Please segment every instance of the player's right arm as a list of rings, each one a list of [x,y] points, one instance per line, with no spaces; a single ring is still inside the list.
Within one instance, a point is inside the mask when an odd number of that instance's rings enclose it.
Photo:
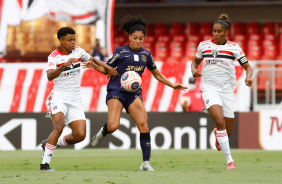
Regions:
[[[198,69],[198,67],[200,64],[203,58],[202,49],[201,50],[202,46],[202,43],[200,43],[197,49],[196,55],[193,60],[191,66],[191,70],[193,77],[200,77],[202,76]]]
[[[202,58],[199,58],[195,57],[192,62],[191,66],[191,70],[193,77],[200,77],[203,75],[199,72],[198,67],[200,64],[202,60]]]
[[[48,80],[51,81],[60,75],[61,72],[64,71],[65,68],[69,66],[73,63],[74,63],[78,62],[76,58],[70,58],[67,62],[60,67],[55,69],[50,68],[46,71]],[[49,61],[49,65],[50,67],[50,63],[53,63]],[[53,64],[55,65],[54,62]]]

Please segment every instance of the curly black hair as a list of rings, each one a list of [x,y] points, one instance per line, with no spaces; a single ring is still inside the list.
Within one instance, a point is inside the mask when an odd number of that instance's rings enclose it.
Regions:
[[[60,28],[57,32],[57,38],[60,39],[62,37],[66,36],[68,34],[76,34],[74,29],[73,29],[69,27],[64,27]]]
[[[140,14],[138,17],[130,16],[132,15],[127,15],[122,21],[122,23],[120,27],[120,30],[124,30],[125,31],[130,35],[134,33],[136,31],[142,31],[145,37],[146,33],[146,22],[142,17]]]

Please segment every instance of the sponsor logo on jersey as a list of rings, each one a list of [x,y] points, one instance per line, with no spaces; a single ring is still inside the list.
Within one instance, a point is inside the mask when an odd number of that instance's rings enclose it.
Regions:
[[[147,60],[145,55],[141,55],[143,63],[144,62],[148,61]]]
[[[127,66],[126,70],[129,71],[129,70],[140,71],[144,71],[144,66],[134,66],[130,65],[128,66]]]
[[[130,52],[129,50],[125,49],[124,49],[119,53]]]
[[[128,55],[124,57],[129,57],[131,55]]]
[[[210,60],[206,60],[206,63],[212,64],[223,63],[223,60],[212,59]]]
[[[63,74],[66,76],[67,77],[75,76],[79,74],[79,70],[75,70],[77,71],[71,71]]]
[[[141,51],[143,52],[140,52],[140,54],[149,54],[149,53],[145,51]]]
[[[134,55],[134,61],[138,61],[137,62],[139,61],[139,56],[135,54]]]

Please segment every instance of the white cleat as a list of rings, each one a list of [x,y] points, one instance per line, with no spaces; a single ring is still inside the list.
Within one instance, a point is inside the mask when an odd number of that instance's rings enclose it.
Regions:
[[[156,171],[150,166],[149,161],[145,161],[141,164],[140,169],[140,170],[145,171]]]
[[[95,147],[100,144],[100,143],[103,139],[105,137],[102,133],[103,129],[103,126],[96,135],[91,139],[91,143],[93,147]]]

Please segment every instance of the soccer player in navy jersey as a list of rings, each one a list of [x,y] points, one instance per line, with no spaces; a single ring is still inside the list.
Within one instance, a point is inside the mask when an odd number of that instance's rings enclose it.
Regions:
[[[114,68],[118,71],[119,75],[118,77],[111,78],[107,86],[107,94],[106,101],[108,108],[108,121],[92,139],[91,143],[94,147],[98,145],[107,134],[112,133],[118,129],[120,122],[120,118],[123,108],[129,113],[136,124],[140,133],[140,141],[143,157],[143,161],[139,170],[150,171],[154,171],[154,170],[149,163],[151,152],[150,134],[148,124],[148,117],[142,99],[142,88],[139,89],[133,92],[128,92],[121,87],[120,78],[125,71],[133,70],[141,76],[145,69],[147,67],[156,79],[162,83],[172,88],[179,90],[187,89],[187,87],[180,84],[172,84],[157,68],[152,55],[149,51],[145,50],[142,46],[146,33],[146,23],[141,16],[135,17],[127,15],[122,21],[121,30],[125,30],[129,34],[130,44],[117,48],[110,59],[105,63],[96,60],[94,61],[88,61],[84,66],[88,68],[94,68],[102,73],[106,74],[105,65],[108,65]],[[100,64],[101,69],[96,69]]]

